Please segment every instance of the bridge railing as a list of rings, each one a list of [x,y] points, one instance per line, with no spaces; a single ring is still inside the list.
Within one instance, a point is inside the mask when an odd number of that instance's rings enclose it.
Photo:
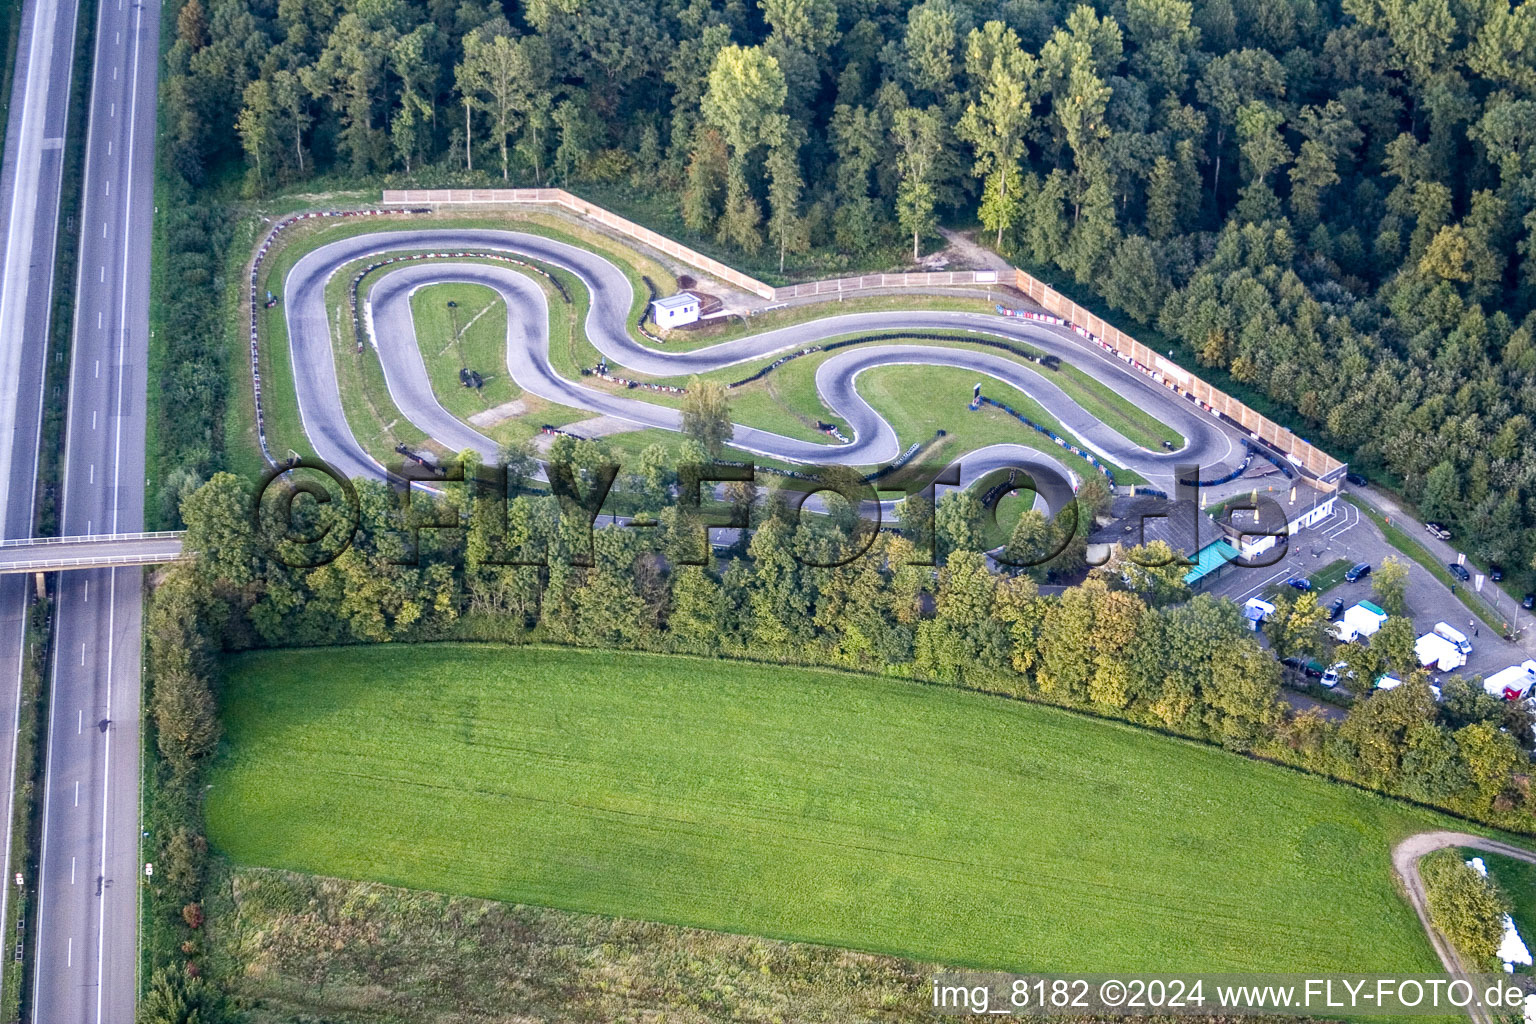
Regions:
[[[52,537],[19,538],[0,540],[0,548],[30,547],[56,545],[103,543],[115,542],[126,543],[140,541],[166,540],[183,538],[186,531],[150,531],[152,532],[75,535]]]
[[[162,552],[127,555],[109,555],[93,557],[89,556],[68,558],[40,558],[17,561],[0,560],[0,574],[11,574],[31,572],[48,572],[74,568],[105,568],[153,565],[180,560],[181,554],[170,555]]]

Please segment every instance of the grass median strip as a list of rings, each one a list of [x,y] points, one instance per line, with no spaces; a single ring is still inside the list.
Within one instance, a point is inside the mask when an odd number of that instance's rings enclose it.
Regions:
[[[876,677],[669,656],[462,644],[265,652],[230,659],[222,693],[227,742],[210,779],[207,810],[211,839],[232,861],[719,930],[825,943],[982,967],[1083,969],[1113,962],[1120,970],[1431,970],[1435,962],[1414,916],[1394,891],[1388,853],[1395,839],[1443,821],[1417,808],[1210,748],[1030,704]]]

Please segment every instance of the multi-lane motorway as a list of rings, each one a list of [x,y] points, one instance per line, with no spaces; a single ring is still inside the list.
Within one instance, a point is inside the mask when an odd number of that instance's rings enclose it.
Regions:
[[[0,268],[0,537],[29,537],[33,531],[35,485],[43,403],[44,372],[53,294],[53,278],[75,24],[75,6],[62,0],[37,0],[23,8],[3,168],[0,172],[0,237],[4,237]],[[11,851],[19,702],[23,668],[28,581],[22,577],[0,578],[0,748],[4,845],[0,921],[13,897]]]
[[[34,910],[38,924],[33,979],[33,1020],[50,1024],[130,1024],[134,1016],[137,929],[139,707],[142,569],[128,568],[62,573],[57,583],[55,650],[48,724],[41,859]],[[60,523],[63,534],[133,532],[142,529],[149,253],[153,210],[153,149],[159,6],[131,0],[99,0],[89,99],[82,205],[69,222],[79,242]],[[74,30],[74,7],[59,0],[32,0],[26,7],[6,165],[7,260],[0,309],[0,357],[24,368],[16,377],[1,367],[0,427],[4,429],[7,536],[31,533],[31,496],[43,396],[41,386],[60,167]],[[0,594],[8,610],[19,606],[26,578],[10,577]],[[20,643],[7,633],[1,657],[16,658]],[[11,700],[10,671],[0,689]]]

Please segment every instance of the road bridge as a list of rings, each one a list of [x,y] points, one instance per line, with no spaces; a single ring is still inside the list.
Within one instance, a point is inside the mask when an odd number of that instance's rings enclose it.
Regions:
[[[183,556],[183,531],[161,531],[157,532],[13,539],[0,541],[0,574],[29,573],[155,565],[180,560]]]

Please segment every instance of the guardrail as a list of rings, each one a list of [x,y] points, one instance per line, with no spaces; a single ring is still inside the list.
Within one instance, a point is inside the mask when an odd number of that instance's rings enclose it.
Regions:
[[[0,548],[9,548],[67,544],[108,543],[180,539],[184,537],[186,531],[154,531],[134,533],[73,535],[68,536],[50,537],[19,538],[0,540]]]
[[[110,568],[122,566],[140,566],[161,564],[182,559],[182,555],[179,551],[173,554],[163,553],[151,553],[95,557],[39,559],[11,562],[0,560],[0,574],[10,574],[57,571],[75,568]]]

